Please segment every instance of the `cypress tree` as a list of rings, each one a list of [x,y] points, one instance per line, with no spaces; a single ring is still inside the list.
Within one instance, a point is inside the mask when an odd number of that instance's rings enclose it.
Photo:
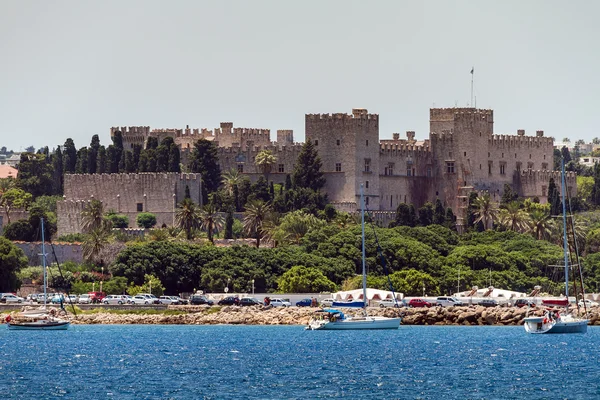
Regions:
[[[107,169],[106,172],[111,174],[120,172],[119,171],[119,166],[118,151],[115,147],[114,145],[109,145],[106,152],[107,165]]]
[[[133,163],[135,166],[136,171],[134,172],[139,172],[140,158],[142,149],[142,145],[135,144],[133,147],[132,153],[133,159]]]
[[[426,202],[423,206],[424,207],[419,208],[419,224],[422,226],[428,226],[432,224],[433,218],[433,206],[430,202]]]
[[[130,173],[132,173],[136,172],[136,166],[133,161],[133,153],[130,151],[125,151],[125,157],[124,155],[125,163],[125,172]]]
[[[186,184],[185,191],[185,197],[183,197],[187,199],[191,198],[189,186],[187,185]]]
[[[456,224],[456,217],[453,212],[451,206],[446,209],[445,221],[444,225],[450,229],[454,231],[457,231]]]
[[[285,184],[285,189],[286,191],[291,189],[293,185],[292,184],[291,176],[288,174],[286,175]]]
[[[63,169],[64,162],[61,147],[62,146],[58,146],[52,158],[53,178],[52,190],[53,194],[58,195],[63,195],[63,178],[64,180]]]
[[[308,140],[303,145],[295,165],[292,180],[294,187],[309,188],[315,191],[319,191],[325,184],[325,178],[323,172],[321,171],[322,163],[320,158],[312,142]]]
[[[230,209],[227,213],[225,224],[225,228],[224,237],[226,239],[233,239],[233,222],[234,224],[233,214]]]
[[[98,150],[98,156],[96,173],[101,174],[102,174],[107,172],[107,159],[106,150],[104,146],[100,146]]]
[[[221,172],[218,160],[217,148],[215,144],[205,139],[200,139],[195,144],[190,158],[189,169],[192,172],[201,174],[202,180],[203,202],[206,203],[208,199],[208,194],[215,192],[221,184]]]
[[[437,199],[436,200],[435,207],[433,217],[433,224],[443,225],[446,219],[446,212],[439,198]]]
[[[83,147],[78,150],[77,155],[77,161],[76,165],[75,172],[80,174],[84,174],[88,173],[88,151],[87,147]]]
[[[95,174],[97,170],[98,158],[98,153],[100,146],[100,141],[98,135],[93,135],[88,152],[88,173]]]
[[[75,147],[74,141],[69,137],[65,142],[63,150],[64,167],[63,169],[65,173],[75,173],[76,169],[77,159],[77,151]]]

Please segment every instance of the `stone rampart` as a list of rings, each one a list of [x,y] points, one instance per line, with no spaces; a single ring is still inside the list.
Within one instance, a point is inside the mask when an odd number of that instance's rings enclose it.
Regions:
[[[83,253],[80,243],[66,243],[54,242],[53,245],[56,256],[60,264],[69,261],[77,263],[83,263]],[[28,258],[30,266],[38,266],[42,265],[41,257],[42,251],[42,242],[23,242],[15,241],[14,244],[22,250]],[[47,242],[46,245],[47,261],[48,265],[55,263],[55,261],[51,246]]]

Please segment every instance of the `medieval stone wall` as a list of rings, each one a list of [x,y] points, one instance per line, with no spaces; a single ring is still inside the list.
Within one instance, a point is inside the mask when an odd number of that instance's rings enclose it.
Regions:
[[[58,234],[81,232],[81,212],[93,198],[102,202],[106,211],[111,210],[129,216],[129,227],[135,227],[137,214],[141,212],[149,212],[156,215],[158,227],[163,224],[172,225],[176,206],[184,199],[186,186],[189,187],[191,199],[198,204],[202,204],[200,175],[196,174],[174,173],[142,173],[138,174],[75,174],[65,175],[64,186],[64,201],[57,203],[58,225]]]
[[[83,252],[79,243],[53,243],[54,249],[56,256],[61,264],[68,261],[71,261],[79,264],[83,262]],[[12,242],[24,252],[28,259],[30,266],[38,266],[42,265],[42,262],[40,254],[42,254],[42,242]],[[55,263],[54,257],[48,243],[46,243],[47,263]]]

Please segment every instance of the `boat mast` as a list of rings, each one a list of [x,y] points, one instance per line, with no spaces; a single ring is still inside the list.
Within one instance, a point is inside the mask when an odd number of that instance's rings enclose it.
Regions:
[[[568,253],[567,227],[567,223],[565,195],[565,188],[566,184],[565,175],[564,158],[561,158],[561,192],[562,200],[563,222],[563,235],[564,257],[565,279],[565,294],[568,302],[569,290],[568,286],[569,282]]]
[[[41,225],[41,229],[42,251],[43,272],[44,286],[44,308],[46,308],[47,300],[47,281],[46,260],[45,246],[44,227],[44,219],[40,217]]]
[[[363,301],[365,314],[366,314],[367,304],[367,294],[366,287],[367,285],[365,260],[366,256],[365,245],[365,231],[364,210],[365,206],[364,201],[363,184],[360,185],[361,211],[361,215],[362,237],[362,273],[363,277],[362,281],[363,285]]]

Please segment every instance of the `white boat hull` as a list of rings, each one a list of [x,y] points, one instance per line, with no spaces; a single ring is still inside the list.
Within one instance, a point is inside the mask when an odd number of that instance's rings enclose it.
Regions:
[[[524,327],[527,333],[536,334],[549,334],[554,333],[558,334],[571,333],[586,333],[589,320],[585,319],[574,318],[567,316],[556,321],[547,319],[543,317],[529,317],[524,319]]]
[[[35,321],[13,322],[12,321],[8,323],[8,329],[11,330],[67,330],[70,325],[70,321],[60,320],[39,320]]]
[[[401,322],[401,318],[391,318],[375,316],[368,316],[366,317],[349,317],[345,319],[336,321],[315,320],[310,322],[307,329],[312,330],[361,330],[390,329],[398,329]]]

